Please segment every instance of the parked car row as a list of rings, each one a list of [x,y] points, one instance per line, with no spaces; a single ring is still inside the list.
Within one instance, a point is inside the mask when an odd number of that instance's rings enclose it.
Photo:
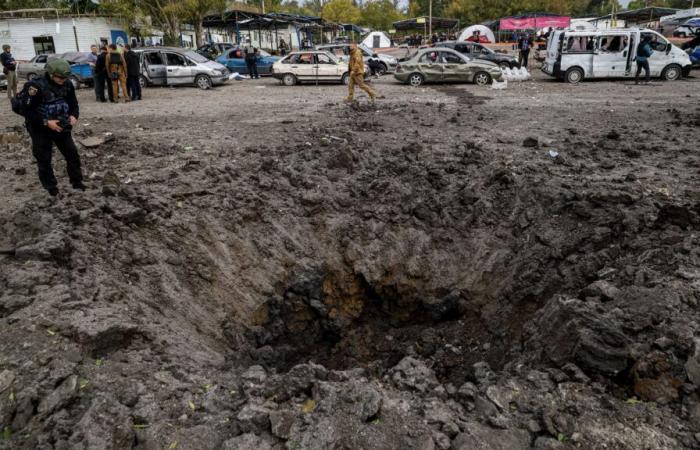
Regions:
[[[692,68],[690,55],[696,48],[690,48],[688,53],[675,46],[655,31],[644,29],[580,30],[555,30],[550,36],[542,69],[544,73],[574,83],[591,78],[625,78],[634,76],[633,65],[639,43],[649,37],[654,51],[649,60],[651,75],[668,80],[679,79]],[[366,61],[375,58],[387,67],[381,72],[394,72],[394,77],[401,82],[415,86],[430,83],[465,82],[486,85],[503,79],[502,69],[512,69],[520,67],[514,57],[493,51],[479,43],[447,41],[432,47],[422,48],[400,61],[392,56],[376,54],[363,45],[359,45]],[[141,68],[139,81],[143,87],[155,86],[194,85],[204,90],[227,82],[233,73],[248,74],[242,49],[232,44],[211,44],[196,51],[188,49],[158,46],[133,49],[139,56]],[[349,83],[348,66],[350,44],[338,43],[321,46],[316,50],[296,51],[284,57],[273,56],[261,50],[256,61],[260,75],[271,75],[288,86],[304,83]],[[17,70],[18,77],[30,80],[45,73],[44,67],[50,59],[59,57],[69,60],[72,71],[71,81],[77,86],[92,83],[91,67],[87,62],[88,53],[72,52],[58,55],[38,55],[29,62],[20,64]],[[213,61],[203,55],[207,53],[220,55]],[[3,75],[0,79],[0,87],[7,84]],[[365,77],[370,75],[366,64]]]

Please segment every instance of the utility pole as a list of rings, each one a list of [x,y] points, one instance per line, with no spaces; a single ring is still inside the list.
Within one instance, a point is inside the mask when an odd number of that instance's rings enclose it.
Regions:
[[[432,37],[432,0],[429,0],[429,18],[428,33],[428,37]]]
[[[261,0],[261,6],[262,14],[265,14],[265,9],[264,0]]]

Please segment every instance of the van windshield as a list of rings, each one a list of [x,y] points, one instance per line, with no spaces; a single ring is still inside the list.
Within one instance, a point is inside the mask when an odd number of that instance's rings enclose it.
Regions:
[[[200,54],[190,50],[184,53],[189,59],[197,63],[205,63],[209,61],[208,59]]]

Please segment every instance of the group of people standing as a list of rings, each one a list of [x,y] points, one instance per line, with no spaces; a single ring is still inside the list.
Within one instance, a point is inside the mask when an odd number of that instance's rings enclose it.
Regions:
[[[97,102],[110,102],[117,103],[121,97],[125,102],[141,100],[141,86],[139,81],[140,71],[140,56],[134,52],[128,44],[121,49],[114,44],[109,45],[101,47],[99,53],[96,45],[92,45],[88,61],[93,69],[93,78],[96,98]]]

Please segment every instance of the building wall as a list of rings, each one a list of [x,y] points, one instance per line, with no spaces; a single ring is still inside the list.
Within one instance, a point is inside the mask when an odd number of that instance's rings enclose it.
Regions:
[[[120,23],[113,19],[105,17],[52,18],[47,16],[43,18],[32,18],[0,19],[0,44],[10,44],[15,58],[19,60],[28,60],[37,55],[34,46],[33,37],[49,36],[53,38],[56,53],[62,53],[72,51],[89,51],[91,44],[100,44],[100,40],[105,39],[109,43],[113,42],[113,31],[125,33],[125,29]],[[77,35],[77,49],[76,46],[76,39],[73,28],[73,20],[75,24]]]

